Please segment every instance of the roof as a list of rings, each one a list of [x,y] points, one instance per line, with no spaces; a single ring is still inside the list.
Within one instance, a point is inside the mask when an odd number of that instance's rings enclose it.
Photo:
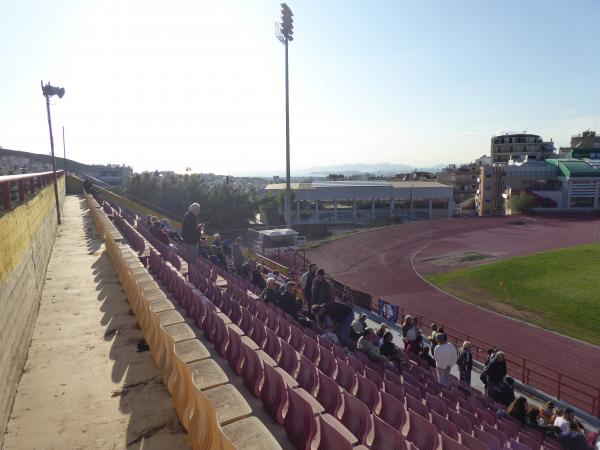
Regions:
[[[272,229],[270,230],[263,230],[259,231],[259,234],[262,234],[270,237],[291,236],[295,236],[299,234],[297,231],[290,229]]]
[[[308,189],[333,188],[383,188],[441,188],[439,187],[447,188],[447,185],[433,181],[314,181],[316,182],[296,183],[290,183],[291,190]],[[274,183],[266,186],[265,189],[270,190],[282,190],[286,188],[286,183]]]
[[[551,159],[545,160],[549,163],[557,166],[561,172],[563,176],[571,178],[572,177],[600,177],[600,169],[595,167],[585,160],[569,158],[563,159]]]

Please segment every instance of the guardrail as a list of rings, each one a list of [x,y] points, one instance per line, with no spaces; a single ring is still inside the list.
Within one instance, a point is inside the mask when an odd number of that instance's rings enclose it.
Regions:
[[[33,197],[39,190],[53,182],[54,173],[52,171],[48,172],[14,175],[0,176],[0,197],[3,210],[8,210],[12,209],[14,203],[23,203],[29,198]],[[63,171],[57,171],[57,179],[65,174]]]
[[[582,409],[600,418],[600,384],[594,386],[539,363],[531,361],[517,353],[502,349],[507,361],[509,374],[523,383],[553,396],[557,399]],[[487,350],[496,346],[492,343],[478,337],[467,334],[450,326],[443,325],[434,318],[423,315],[399,305],[394,305],[399,307],[398,324],[407,315],[418,317],[421,324],[437,323],[443,327],[449,341],[458,347],[465,341],[472,342],[473,357],[482,363],[487,357]],[[378,312],[379,308],[372,296],[351,286],[332,280],[335,287],[340,291],[345,285],[353,292],[357,305],[374,312]]]

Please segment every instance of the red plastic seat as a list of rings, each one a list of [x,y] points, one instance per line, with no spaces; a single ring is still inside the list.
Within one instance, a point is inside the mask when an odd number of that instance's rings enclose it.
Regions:
[[[493,426],[496,424],[496,415],[490,411],[481,408],[477,408],[476,414],[479,420]]]
[[[365,366],[365,377],[376,384],[379,390],[383,388],[383,378],[378,371],[374,370],[371,366]]]
[[[337,345],[332,345],[332,350],[336,358],[337,359],[346,362],[348,361],[348,357],[346,351]]]
[[[265,342],[263,346],[263,350],[276,361],[278,360],[281,352],[281,348],[280,339],[275,332],[270,329],[269,327],[265,327],[266,337]]]
[[[309,394],[314,395],[314,393],[318,384],[318,378],[317,369],[315,365],[309,360],[305,356],[301,355],[300,360],[298,372],[296,375],[296,379],[301,387],[306,390]]]
[[[381,402],[381,406],[380,410],[376,415],[396,430],[401,430],[407,421],[406,411],[403,402],[399,399],[385,392],[380,392]]]
[[[407,450],[407,447],[405,439],[399,431],[388,423],[381,419],[377,415],[372,415],[373,425],[373,439],[369,447],[372,450]]]
[[[284,427],[289,438],[296,448],[303,450],[309,450],[317,432],[317,423],[315,415],[310,403],[302,394],[302,389],[295,390],[288,387],[288,410],[284,420]]]
[[[465,410],[473,414],[476,414],[478,408],[470,402],[467,400],[460,398],[458,400],[458,406],[464,410]]]
[[[246,385],[255,396],[259,398],[264,375],[263,367],[257,352],[246,345],[247,344],[242,343],[244,361],[242,369],[242,377]]]
[[[319,352],[320,356],[318,366],[319,369],[329,377],[334,378],[337,370],[337,363],[334,354],[329,350],[320,345],[319,346]]]
[[[458,429],[464,431],[470,435],[473,429],[473,425],[469,418],[458,412],[452,410],[448,410],[448,419],[457,426]]]
[[[332,350],[333,345],[332,342],[322,336],[318,336],[317,339],[318,344],[330,351],[332,351]]]
[[[516,440],[511,438],[510,440],[509,438],[509,448],[513,450],[532,450],[530,449],[532,448],[524,443],[516,441]]]
[[[320,435],[319,445],[317,450],[330,450],[334,449],[339,450],[352,450],[353,446],[357,441],[356,437],[348,430],[336,419],[330,415],[326,414],[327,415],[319,415]]]
[[[347,363],[339,360],[337,362],[337,373],[335,379],[341,387],[342,387],[351,394],[355,394],[356,381],[356,377],[354,369]]]
[[[276,333],[277,333],[278,327],[278,318],[279,320],[277,313],[273,310],[268,308],[267,313],[267,319],[265,324],[267,327],[269,329]]]
[[[471,450],[490,450],[488,446],[484,443],[470,434],[465,432],[465,431],[460,430],[461,443]]]
[[[503,432],[488,424],[484,422],[484,423],[481,424],[482,430],[490,434],[491,434],[497,438],[502,446],[508,442],[508,438]]]
[[[319,359],[319,349],[318,345],[316,341],[310,337],[305,335],[304,338],[304,347],[302,353],[308,359],[318,365]]]
[[[227,355],[226,354],[226,350],[228,342],[228,338],[229,334],[223,317],[221,314],[215,314],[214,317],[214,327],[212,335],[210,336],[213,343],[218,352],[223,356]]]
[[[384,383],[384,391],[389,394],[402,401],[404,401],[404,392],[402,387],[396,384],[390,380],[385,380]]]
[[[423,397],[419,388],[409,383],[405,382],[403,385],[404,393],[405,395],[409,395],[418,400],[422,400]]]
[[[298,354],[292,346],[283,340],[280,342],[281,346],[281,352],[279,360],[279,366],[292,376],[295,376],[299,363],[298,358]]]
[[[460,444],[457,440],[452,438],[445,433],[446,432],[441,432],[441,434],[442,450],[470,450],[466,445]]]
[[[414,375],[409,372],[403,372],[402,375],[404,382],[404,383],[408,383],[416,387],[417,386],[421,384],[421,380]]]
[[[438,446],[438,432],[434,425],[426,419],[410,410],[408,412],[410,427],[407,436],[407,440],[414,444],[419,450],[435,450]]]
[[[496,425],[497,425],[498,430],[502,431],[505,435],[509,438],[517,439],[519,433],[520,427],[517,425],[511,422],[503,420],[503,418],[499,418]]]
[[[540,450],[540,445],[539,441],[535,438],[521,431],[518,436],[518,442],[528,447],[529,449],[534,450]]]
[[[350,356],[348,356],[348,362],[354,369],[358,376],[359,375],[364,375],[364,364],[358,359],[354,357]]]
[[[250,334],[252,327],[252,316],[248,309],[242,307],[241,310],[241,314],[242,314],[239,325],[246,335],[250,335]]]
[[[323,406],[326,412],[336,417],[339,410],[342,404],[342,396],[340,387],[335,381],[321,371],[318,371],[319,386],[316,398]]]
[[[287,387],[281,374],[274,368],[268,365],[264,365],[264,383],[260,393],[261,402],[269,414],[278,424],[282,425],[284,420],[283,415],[283,410],[287,402]]]
[[[406,403],[406,407],[409,412],[411,410],[418,414],[425,419],[429,420],[429,410],[427,406],[420,401],[409,395],[405,395]]]
[[[304,347],[304,335],[302,331],[296,326],[292,325],[290,328],[291,333],[289,341],[290,345],[295,348],[296,351],[301,352]]]
[[[490,433],[482,430],[478,427],[474,427],[474,437],[478,439],[485,444],[492,450],[503,450],[503,444],[497,437]]]
[[[258,318],[254,317],[252,318],[253,324],[252,330],[250,336],[253,341],[260,347],[262,348],[266,339],[266,333],[264,325]]]
[[[431,413],[431,419],[433,424],[435,425],[439,432],[442,432],[457,442],[459,438],[459,431],[457,426],[453,423],[444,417],[440,415],[436,412],[432,410]]]
[[[257,302],[256,305],[255,317],[259,319],[263,324],[266,322],[267,318],[267,312],[268,310],[264,303],[260,302]]]
[[[226,357],[230,366],[237,373],[235,374],[241,375],[243,360],[243,353],[242,340],[239,334],[233,331],[228,328],[229,332],[229,344],[227,350]]]
[[[281,340],[285,342],[289,342],[291,335],[291,328],[289,324],[283,319],[279,318],[278,321],[278,327],[277,334],[281,339]]]
[[[379,397],[379,391],[376,385],[371,381],[362,376],[357,375],[357,390],[355,395],[368,406],[371,412],[375,412],[380,402]]]
[[[388,370],[387,369],[384,375],[384,380],[386,381],[390,381],[399,386],[401,386],[403,383],[401,376]]]
[[[479,420],[476,415],[469,412],[465,410],[463,410],[459,408],[459,413],[469,419],[473,426],[479,427],[481,425]]]
[[[448,409],[447,405],[441,397],[437,397],[432,395],[431,393],[427,392],[425,398],[426,404],[430,411],[434,411],[441,416],[446,417],[448,413]],[[457,439],[457,437],[451,436],[453,439]]]
[[[345,391],[344,392],[344,408],[341,421],[354,435],[360,443],[366,444],[366,438],[372,427],[371,421],[371,417],[369,409],[362,401]]]

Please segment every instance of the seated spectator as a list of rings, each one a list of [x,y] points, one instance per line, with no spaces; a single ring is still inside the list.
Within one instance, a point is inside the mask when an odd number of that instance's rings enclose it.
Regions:
[[[213,236],[212,246],[213,245],[217,247],[222,247],[223,245],[223,243],[221,239],[220,234],[216,233]]]
[[[340,342],[337,336],[334,332],[330,331],[327,331],[320,336],[333,344],[340,346]]]
[[[292,281],[288,281],[286,285],[285,292],[280,294],[278,303],[279,307],[289,314],[293,317],[296,317],[299,311],[300,307],[296,298],[296,291],[297,287],[296,283]]]
[[[207,247],[206,239],[205,237],[201,237],[199,241],[198,250],[198,255],[208,259],[210,259],[210,250],[208,246]]]
[[[264,278],[262,274],[263,274],[263,267],[261,264],[257,264],[254,269],[251,273],[251,282],[256,286],[262,289],[266,288],[266,283]]]
[[[320,304],[324,304],[329,303],[334,301],[334,296],[333,289],[329,281],[325,278],[325,274],[324,269],[321,268],[316,271],[316,277],[313,281],[311,293],[311,302],[313,305]]]
[[[527,410],[526,423],[527,427],[532,428],[546,435],[555,437],[563,431],[559,427],[552,425],[545,425],[543,420],[540,415],[540,409],[537,407],[530,407],[528,411]]]
[[[380,353],[395,363],[399,366],[402,360],[400,353],[400,349],[393,343],[393,334],[389,331],[384,333],[382,345],[380,347]]]
[[[427,363],[429,367],[434,368],[436,365],[435,361],[431,356],[429,347],[423,347],[419,354],[419,358],[423,360]]]
[[[346,286],[345,285],[343,291],[341,294],[339,300],[340,301],[347,304],[351,306],[354,306],[354,297],[350,289]]]
[[[374,341],[377,337],[372,328],[366,328],[364,335],[359,338],[357,345],[358,350],[362,352],[367,355],[370,360],[377,363],[385,363],[388,359],[386,356],[381,354],[377,346]]]
[[[555,417],[554,404],[551,400],[544,405],[539,407],[540,414],[540,418],[543,422],[543,425],[553,425]]]
[[[179,233],[172,229],[169,221],[166,217],[161,220],[161,225],[164,231],[168,234],[169,238],[177,242],[183,243],[183,240]]]
[[[575,418],[575,414],[572,408],[566,408],[562,414],[563,415],[558,415],[558,411],[553,425],[559,427],[563,433],[569,432],[569,422],[575,422],[578,426],[578,430],[583,431],[583,427]]]
[[[362,313],[352,322],[351,331],[349,336],[352,341],[357,342],[359,338],[363,335],[367,326],[366,322],[367,318],[366,314]]]
[[[261,295],[262,301],[266,303],[273,302],[271,303],[279,304],[279,300],[280,294],[278,291],[277,284],[274,278],[268,278],[266,282],[266,286]]]
[[[380,324],[376,332],[377,338],[377,344],[380,348],[383,343],[385,333],[389,330],[389,326],[385,323],[380,323]]]
[[[170,243],[169,237],[167,233],[162,229],[161,224],[158,220],[152,223],[151,232],[152,235],[156,238],[162,243],[168,246]]]
[[[338,332],[339,339],[342,345],[347,346],[347,342],[349,338],[351,326],[354,319],[354,312],[352,307],[338,301],[335,301],[321,305],[313,305],[312,310],[314,316],[321,319],[326,318],[331,322]]]
[[[497,402],[503,405],[508,407],[515,399],[514,390],[514,380],[510,377],[506,377],[502,382],[492,385],[488,391],[488,396]]]
[[[449,377],[452,366],[456,365],[457,357],[457,351],[453,344],[447,342],[447,336],[442,333],[437,333],[436,338],[438,344],[435,349],[433,357],[436,363],[436,369],[438,377],[438,381],[446,387],[450,387],[450,377]]]
[[[521,426],[525,426],[526,419],[527,413],[527,407],[528,405],[526,397],[520,396],[510,404],[507,410],[507,414],[517,420],[521,425]]]
[[[588,448],[586,439],[584,435],[580,430],[579,424],[574,420],[572,420],[567,423],[567,430],[559,434],[557,439],[563,446],[567,450],[587,450]]]

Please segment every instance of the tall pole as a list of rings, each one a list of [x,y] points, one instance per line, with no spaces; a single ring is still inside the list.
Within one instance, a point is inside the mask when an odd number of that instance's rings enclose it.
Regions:
[[[61,221],[59,201],[56,166],[54,149],[53,134],[52,129],[50,109],[49,96],[45,95],[46,100],[47,114],[49,129],[51,152],[53,171],[53,180],[56,206],[57,220],[58,225],[61,225]]]
[[[66,176],[67,168],[66,149],[65,138],[65,134],[64,125],[62,128],[62,132],[63,150],[64,168],[64,176]]]
[[[290,173],[290,140],[289,117],[289,87],[288,64],[288,40],[286,37],[285,42],[285,93],[286,103],[286,190],[285,213],[286,226],[291,228],[291,196]]]

